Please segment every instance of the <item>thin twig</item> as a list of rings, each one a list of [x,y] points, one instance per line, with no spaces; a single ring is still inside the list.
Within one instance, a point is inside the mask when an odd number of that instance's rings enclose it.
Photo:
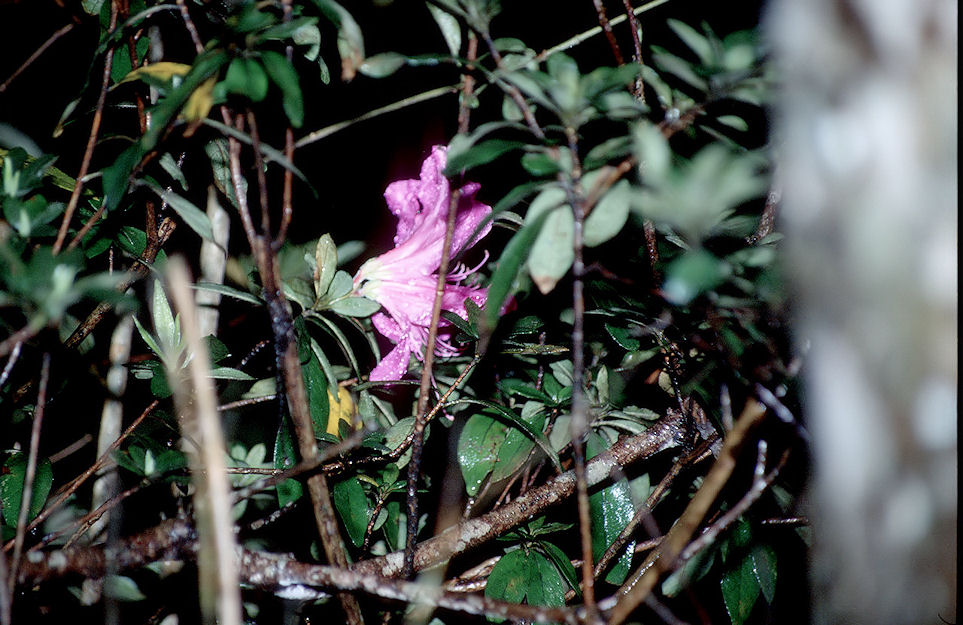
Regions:
[[[269,230],[259,235],[255,229],[243,188],[243,179],[240,160],[241,144],[235,137],[229,136],[229,167],[242,225],[252,251],[261,281],[263,293],[270,317],[274,339],[276,366],[282,382],[301,459],[310,462],[318,457],[318,449],[299,358],[291,309],[283,295],[279,264]],[[345,568],[347,563],[326,477],[320,472],[306,479],[316,524],[324,551],[330,563]],[[350,625],[361,625],[363,621],[359,605],[355,597],[347,593],[339,593],[338,597]],[[235,122],[236,129],[242,129],[243,117],[238,115]]]
[[[105,55],[104,68],[101,87],[94,113],[88,138],[80,168],[75,180],[74,188],[65,210],[57,236],[52,248],[52,252],[55,256],[60,252],[67,235],[72,217],[80,198],[83,187],[83,181],[89,169],[101,124],[106,97],[110,82],[113,58],[113,54],[109,50]],[[110,21],[108,30],[112,31],[116,28],[118,12],[118,2],[111,2]],[[73,248],[79,241],[79,232],[67,249]]]
[[[26,325],[13,333],[6,339],[0,342],[0,357],[5,356],[21,349],[23,343],[37,334],[44,326],[32,321]],[[10,362],[16,362],[13,357]],[[6,367],[4,373],[7,374]]]
[[[203,43],[200,37],[195,24],[190,16],[185,0],[176,0],[176,4],[179,9],[182,18],[185,24],[185,27],[188,32],[193,43],[197,54],[203,53],[204,49]]]
[[[268,395],[246,399],[237,400],[232,402],[225,403],[218,406],[218,411],[222,412],[248,406],[275,401],[278,397],[277,393]]]
[[[620,66],[624,65],[624,60],[612,30],[612,26],[610,22],[607,18],[604,6],[601,0],[593,0],[593,4],[596,11],[598,22],[604,33],[617,65]]]
[[[34,482],[36,474],[40,435],[43,420],[47,401],[47,393],[50,369],[50,353],[45,353],[43,357],[37,403],[32,424],[29,450],[22,489],[13,550],[10,562],[10,575],[8,581],[8,590],[12,599],[21,558],[26,531],[28,518],[32,505]]]
[[[631,0],[623,0],[624,5],[629,23],[629,27],[633,44],[633,62],[639,66],[639,72],[636,78],[634,90],[637,99],[643,104],[645,104],[644,86],[642,80],[642,71],[644,68],[644,62],[642,57],[642,53],[640,29],[636,15],[632,7]]]
[[[261,145],[258,127],[255,116],[252,110],[248,109],[247,114],[247,121],[250,132],[254,162],[254,171],[257,182],[258,194],[258,198],[261,211],[261,231],[265,236],[269,236],[270,230],[270,219],[267,186],[263,157],[261,153]]]
[[[546,140],[546,135],[535,119],[534,113],[519,89],[514,85],[503,80],[496,79],[495,82],[502,90],[506,92],[521,112],[526,123],[535,137],[542,140]],[[499,51],[489,33],[482,31],[481,35],[495,63],[499,70],[504,70],[502,57]]]
[[[323,139],[348,128],[357,123],[378,117],[384,114],[403,109],[413,105],[447,95],[459,92],[461,85],[449,85],[430,90],[375,109],[351,119],[336,123],[312,132],[294,143],[294,148],[300,148]]]
[[[602,26],[596,26],[572,37],[544,51],[537,55],[536,60],[540,61],[564,50],[570,49],[603,32]],[[644,12],[648,11],[668,2],[670,0],[653,0],[633,10],[632,15],[637,16]],[[624,15],[619,15],[608,22],[611,27],[619,25],[628,18]]]
[[[107,500],[79,520],[79,527],[64,544],[64,548],[68,548],[85,533],[110,510],[127,498],[142,489],[140,485],[136,485],[120,493],[113,495]],[[45,536],[43,541],[35,547],[39,548],[48,544],[65,533],[67,528],[64,528],[48,536]]]
[[[434,355],[444,295],[448,285],[448,272],[452,243],[461,197],[461,189],[457,188],[450,192],[445,233],[439,267],[428,335],[425,348],[415,422],[412,434],[412,454],[408,464],[407,487],[407,514],[405,556],[402,576],[406,579],[410,578],[413,572],[418,520],[417,488],[421,466],[425,430],[427,423],[427,408],[432,384]],[[469,108],[474,86],[474,79],[466,74],[463,78],[462,95],[458,113],[459,126],[458,131],[461,135],[467,132],[469,124]],[[477,37],[470,37],[467,55],[470,64],[477,56]]]
[[[194,503],[198,518],[197,524],[199,540],[198,565],[201,605],[209,622],[218,622],[227,625],[240,625],[242,617],[238,572],[235,566],[234,551],[236,547],[229,482],[225,473],[224,440],[216,408],[216,391],[210,373],[210,360],[199,330],[196,305],[191,290],[191,281],[185,261],[177,256],[168,261],[168,291],[174,308],[178,311],[187,348],[193,356],[187,365],[189,380],[172,384],[175,402],[181,415],[181,428],[189,437],[198,440],[199,448],[187,447],[195,487]],[[178,381],[177,370],[168,369],[168,380]]]
[[[60,461],[79,451],[93,440],[93,436],[86,432],[85,434],[59,451],[52,453],[48,458],[52,465]]]
[[[779,462],[769,473],[765,472],[767,449],[767,444],[765,440],[760,440],[758,444],[758,458],[755,466],[753,481],[749,489],[740,500],[721,516],[695,540],[694,540],[680,553],[675,568],[679,567],[696,554],[714,542],[722,532],[729,527],[749,509],[769,487],[785,465],[790,453],[790,448],[785,449]]]
[[[21,341],[17,341],[13,343],[8,360],[0,376],[0,387],[5,385],[19,357],[23,342]]]
[[[440,534],[419,544],[414,559],[416,571],[429,567],[491,540],[537,515],[546,509],[572,496],[576,491],[574,471],[569,470],[548,480],[545,484],[532,489],[500,508],[447,529]],[[681,444],[678,432],[681,425],[681,415],[671,410],[668,415],[640,434],[622,440],[589,461],[586,466],[587,483],[590,487],[608,480],[611,472]],[[352,568],[360,571],[376,573],[390,577],[399,574],[403,566],[403,552],[395,552],[385,556],[356,563]]]
[[[708,512],[719,493],[728,481],[737,463],[738,455],[752,429],[762,421],[766,413],[765,407],[754,399],[749,399],[733,429],[726,438],[719,455],[700,488],[690,501],[680,517],[669,531],[660,548],[652,552],[642,565],[630,576],[612,599],[614,604],[608,621],[609,625],[620,625],[648,596],[663,573],[671,570],[676,559]]]
[[[51,45],[68,32],[77,24],[69,23],[56,31],[21,64],[0,86],[0,95],[4,92],[14,80],[45,52]]]
[[[669,471],[649,495],[647,499],[624,528],[620,534],[605,551],[595,566],[593,574],[597,580],[607,569],[612,562],[620,553],[643,520],[651,517],[652,511],[657,504],[667,493],[668,489],[684,468],[700,462],[711,454],[711,447],[715,439],[706,442],[684,457],[675,462]]]
[[[601,622],[595,601],[591,523],[591,515],[586,474],[585,441],[589,426],[588,403],[585,393],[584,330],[585,301],[583,280],[585,272],[583,253],[584,247],[585,204],[581,184],[581,165],[578,153],[577,130],[568,126],[565,130],[573,163],[570,179],[562,181],[574,219],[573,238],[573,289],[572,293],[573,313],[572,346],[572,408],[570,426],[570,434],[573,453],[582,561],[582,594],[586,611],[591,622]]]
[[[26,530],[31,531],[41,523],[66,500],[92,475],[111,459],[111,455],[119,446],[136,428],[140,423],[156,409],[160,402],[155,399],[131,424],[117,440],[83,473],[72,481],[55,499],[47,504],[42,512],[27,526]],[[12,547],[12,542],[4,546],[5,551]]]
[[[307,461],[303,460],[297,464],[281,471],[274,471],[267,477],[237,490],[233,493],[234,503],[249,497],[258,492],[271,488],[288,479],[313,471],[335,457],[343,454],[359,446],[363,440],[365,434],[364,430],[358,430],[337,444],[327,447],[323,450],[313,459]]]
[[[282,194],[282,212],[278,232],[274,239],[274,244],[277,250],[282,246],[286,239],[288,230],[293,216],[293,173],[289,168],[285,168],[283,173]],[[285,143],[284,154],[288,162],[293,162],[294,154],[294,140],[293,129],[289,122],[285,129]],[[282,0],[282,20],[286,24],[291,22],[293,11],[293,0]],[[289,43],[285,48],[285,56],[289,63],[293,60],[294,48]]]

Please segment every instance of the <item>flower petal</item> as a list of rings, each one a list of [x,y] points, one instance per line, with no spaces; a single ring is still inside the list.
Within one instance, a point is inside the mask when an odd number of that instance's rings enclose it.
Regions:
[[[371,372],[371,380],[398,380],[406,373],[411,353],[421,360],[427,339],[446,229],[450,195],[449,181],[442,173],[446,162],[446,147],[436,145],[423,163],[418,180],[404,180],[391,183],[385,191],[385,198],[390,210],[398,219],[394,248],[363,264],[354,279],[355,291],[379,302],[385,311],[372,316],[372,322],[378,332],[397,345]],[[480,185],[468,183],[462,187],[451,244],[452,257],[469,248],[490,231],[491,223],[486,221],[493,209],[474,198]],[[484,307],[488,289],[459,284],[475,270],[458,265],[449,270],[441,307],[466,319],[465,299],[469,299]],[[435,353],[442,357],[455,356],[461,350],[451,343],[456,331],[449,322],[441,319]]]
[[[387,354],[371,372],[369,376],[369,381],[395,381],[400,380],[407,371],[411,352],[406,340],[402,340]]]

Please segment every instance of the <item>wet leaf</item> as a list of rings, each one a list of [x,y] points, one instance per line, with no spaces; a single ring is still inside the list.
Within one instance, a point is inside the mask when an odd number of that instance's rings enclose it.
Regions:
[[[591,529],[594,561],[598,561],[610,544],[612,544],[634,515],[635,511],[631,496],[629,483],[623,478],[611,485],[589,496],[592,524]],[[630,541],[626,546],[616,562],[605,577],[606,581],[617,585],[622,583],[627,576],[631,565],[634,548],[634,541]],[[596,433],[590,433],[586,443],[586,458],[590,459],[607,449],[604,441]]]
[[[23,499],[23,492],[25,484],[28,458],[24,452],[15,452],[5,462],[0,473],[0,503],[2,507],[3,521],[6,526],[16,527]],[[49,460],[43,459],[37,462],[26,522],[30,522],[39,514],[50,492],[53,480],[52,466]]]
[[[740,561],[737,566],[726,572],[721,579],[720,585],[727,612],[733,625],[742,625],[747,620],[760,593],[760,584],[754,573],[752,558],[747,556]]]
[[[335,484],[332,489],[332,496],[335,506],[344,525],[350,539],[356,547],[360,547],[363,543],[365,532],[370,519],[370,515],[367,498],[359,481],[356,477],[350,477]]]

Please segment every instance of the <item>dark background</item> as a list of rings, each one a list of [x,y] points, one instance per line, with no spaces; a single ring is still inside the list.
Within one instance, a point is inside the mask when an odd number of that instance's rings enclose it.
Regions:
[[[453,93],[360,123],[296,152],[295,161],[317,192],[317,197],[302,184],[298,189],[291,239],[302,243],[330,231],[339,244],[350,238],[365,239],[379,251],[390,245],[394,225],[380,197],[386,185],[395,179],[415,177],[431,145],[447,143],[456,132],[458,97]],[[99,86],[102,57],[91,64],[99,33],[97,19],[47,0],[0,2],[0,81],[4,81],[56,30],[72,21],[77,24],[0,93],[0,120],[29,136],[44,152],[61,154],[57,166],[71,174],[79,168],[94,103],[84,100],[60,139],[50,136],[66,105],[81,92],[87,79]],[[437,87],[459,82],[453,66],[405,67],[385,79],[373,79],[359,74],[350,84],[339,81],[340,66],[333,44],[335,33],[322,22],[322,53],[332,73],[331,84],[322,84],[319,73],[304,59],[298,60],[305,97],[306,120],[296,137]],[[411,55],[447,52],[444,40],[422,2],[343,2],[361,26],[368,56],[389,50]],[[492,25],[493,37],[519,37],[537,51],[550,47],[598,24],[592,1],[506,0]],[[644,46],[654,44],[685,50],[664,24],[669,16],[698,25],[704,20],[719,34],[756,27],[759,19],[760,2],[666,4],[640,15]],[[482,183],[481,199],[492,204],[523,179],[518,179],[517,155],[503,158],[506,167],[490,166],[471,174]],[[132,114],[107,111],[92,172],[109,163],[109,156],[123,148],[123,142],[110,138],[113,132],[129,136],[136,124]],[[155,20],[164,25],[165,59],[189,63],[194,55],[178,17],[172,13]],[[596,36],[568,52],[587,68],[615,62],[604,36]],[[501,96],[490,90],[480,95],[481,108],[475,119],[491,119],[501,106]],[[263,139],[276,146],[283,145],[280,126],[271,128],[271,116],[261,116]],[[631,43],[625,22],[614,29],[625,56],[630,57]],[[624,11],[622,2],[607,2],[610,20]],[[205,28],[201,7],[188,3],[200,28]],[[110,93],[107,104],[116,103],[122,94]],[[111,128],[111,114],[126,124]],[[185,163],[187,169],[204,163]]]

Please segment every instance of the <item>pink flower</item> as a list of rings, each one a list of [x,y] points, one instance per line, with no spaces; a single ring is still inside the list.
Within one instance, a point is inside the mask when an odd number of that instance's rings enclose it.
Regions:
[[[450,197],[449,181],[441,174],[446,162],[446,147],[435,146],[422,165],[419,179],[397,181],[390,184],[384,194],[389,208],[398,219],[393,249],[364,263],[354,278],[355,292],[379,302],[385,311],[374,314],[372,320],[375,328],[396,345],[371,372],[369,379],[373,381],[399,380],[407,371],[411,353],[423,359],[430,323],[444,241]],[[463,185],[451,246],[450,258],[454,258],[482,238],[491,228],[490,222],[477,229],[493,210],[473,197],[480,187],[475,182]],[[461,284],[475,270],[458,264],[448,274],[441,308],[467,319],[465,300],[469,299],[484,307],[488,289]],[[448,358],[460,352],[451,342],[453,331],[452,324],[441,318],[434,354]]]

